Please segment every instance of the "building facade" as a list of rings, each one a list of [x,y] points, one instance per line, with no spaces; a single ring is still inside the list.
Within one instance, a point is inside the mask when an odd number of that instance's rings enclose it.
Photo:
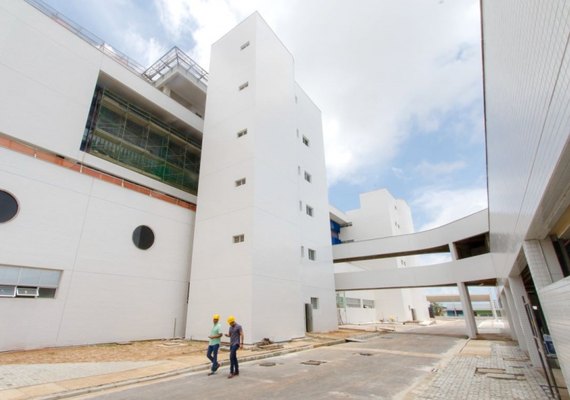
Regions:
[[[490,245],[494,264],[500,280],[502,306],[509,311],[514,334],[522,348],[527,350],[534,364],[539,366],[543,351],[536,343],[542,343],[543,334],[551,335],[566,383],[570,380],[570,265],[568,256],[570,229],[570,53],[568,52],[570,29],[568,22],[570,6],[565,0],[533,3],[482,1],[482,15],[488,180]]]
[[[284,340],[304,335],[306,329],[304,309],[307,302],[313,329],[335,330],[333,269],[329,233],[320,112],[294,81],[293,60],[261,18],[255,14],[222,39],[213,51],[211,98],[207,100],[208,74],[176,47],[150,67],[145,69],[40,2],[32,0],[1,3],[0,81],[3,88],[0,99],[0,312],[7,323],[0,333],[0,350],[6,350],[173,337],[206,338],[213,313],[232,314],[244,325],[248,344],[262,338]],[[237,45],[237,53],[247,59],[226,66],[220,59],[234,54],[228,42],[239,41],[245,27],[248,37]],[[220,275],[204,299],[208,273],[226,267],[227,275]],[[281,187],[281,194],[293,190],[283,202],[275,205],[269,195]],[[300,202],[312,206],[313,216],[300,211]],[[312,183],[305,182],[301,170],[311,171]],[[240,74],[224,74],[228,71],[240,64]],[[281,91],[269,91],[274,85],[278,75]],[[298,120],[298,124],[280,125],[285,119]],[[247,128],[247,135],[238,139],[237,132]],[[234,140],[225,144],[219,142],[226,135]],[[198,188],[204,192],[204,200],[198,201]],[[248,91],[238,89],[245,82],[249,82]],[[275,302],[266,301],[267,294],[275,297]],[[226,219],[214,217],[227,211]],[[224,117],[231,119],[222,130]],[[219,257],[208,260],[213,250]],[[249,40],[248,49],[239,48]],[[284,331],[282,325],[295,327]]]
[[[360,194],[360,208],[343,213],[336,210],[331,210],[331,223],[339,226],[337,235],[333,234],[333,238],[342,243],[367,240],[409,234],[415,232],[410,208],[404,200],[396,199],[385,189]],[[339,292],[337,296],[339,322],[346,323],[361,323],[383,321],[394,321],[398,322],[415,321],[421,321],[429,319],[429,304],[422,289],[414,288],[390,289],[347,291]],[[398,256],[400,257],[380,258],[335,264],[335,273],[366,271],[387,271],[399,268],[413,267],[418,265],[417,256]]]
[[[235,313],[243,325],[247,342],[255,342],[267,337],[276,342],[305,335],[306,330],[331,330],[336,328],[333,267],[331,246],[328,229],[328,201],[320,111],[294,81],[294,58],[256,12],[215,43],[212,48],[200,180],[197,217],[193,250],[187,337],[206,339],[211,323],[208,316],[214,311],[227,315]]]

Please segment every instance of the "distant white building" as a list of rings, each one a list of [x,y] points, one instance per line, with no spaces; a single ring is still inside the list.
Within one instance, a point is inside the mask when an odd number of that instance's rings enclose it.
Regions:
[[[331,210],[331,224],[333,228],[333,243],[360,241],[413,233],[414,229],[410,208],[404,200],[396,199],[385,189],[360,194],[360,208],[343,213],[333,208]],[[424,320],[429,318],[428,303],[422,289],[413,288],[399,289],[365,290],[337,292],[337,302],[339,323],[359,323],[383,321],[396,321],[400,322]],[[401,256],[382,259],[366,260],[335,264],[335,273],[363,271],[384,270],[412,267],[416,265],[416,256]]]

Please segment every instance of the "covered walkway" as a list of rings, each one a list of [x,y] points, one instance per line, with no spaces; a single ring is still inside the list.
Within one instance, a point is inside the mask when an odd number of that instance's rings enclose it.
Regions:
[[[337,291],[366,290],[397,288],[433,287],[457,285],[465,317],[467,336],[476,339],[478,331],[467,285],[495,285],[497,276],[488,247],[488,210],[486,209],[435,229],[411,234],[344,243],[333,246],[333,259],[335,263],[368,260],[433,253],[450,252],[452,261],[439,264],[390,269],[335,273],[335,287]]]

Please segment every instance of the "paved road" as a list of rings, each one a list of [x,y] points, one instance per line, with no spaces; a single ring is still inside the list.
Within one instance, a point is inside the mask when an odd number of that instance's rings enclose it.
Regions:
[[[186,399],[276,399],[398,399],[416,383],[433,373],[440,362],[447,358],[450,350],[464,344],[466,340],[450,337],[394,333],[375,337],[364,342],[356,342],[316,349],[248,363],[241,365],[239,378],[227,379],[228,368],[222,368],[215,376],[207,376],[205,372],[196,373],[169,380],[105,394],[101,393],[91,396],[83,396],[82,399],[122,400],[129,399],[146,400],[167,399],[171,400]],[[306,361],[320,361],[321,365],[305,365]],[[265,366],[266,363],[276,363],[272,366]]]

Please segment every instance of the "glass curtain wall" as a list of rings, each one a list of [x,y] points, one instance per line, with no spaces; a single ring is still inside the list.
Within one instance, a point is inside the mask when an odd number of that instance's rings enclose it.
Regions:
[[[89,153],[148,176],[195,195],[197,194],[201,146],[185,132],[181,132],[108,90],[97,88],[93,100],[81,149]]]

